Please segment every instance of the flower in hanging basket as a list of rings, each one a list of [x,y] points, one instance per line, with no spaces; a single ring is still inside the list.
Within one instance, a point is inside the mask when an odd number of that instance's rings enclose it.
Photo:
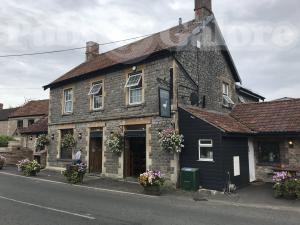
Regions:
[[[62,140],[61,145],[62,149],[68,150],[72,150],[72,148],[74,148],[76,144],[76,141],[72,134],[69,133],[65,135]]]
[[[123,139],[124,139],[122,134],[118,133],[113,133],[109,135],[105,142],[106,147],[108,152],[112,152],[116,154],[120,154],[122,152],[123,148]]]
[[[48,136],[44,134],[40,135],[39,135],[35,142],[35,149],[38,151],[44,150],[46,146],[48,146],[50,143]]]
[[[180,153],[182,148],[184,147],[183,142],[184,142],[184,138],[183,135],[181,135],[173,129],[165,129],[167,130],[160,131],[158,135],[160,144],[163,150],[172,153]]]

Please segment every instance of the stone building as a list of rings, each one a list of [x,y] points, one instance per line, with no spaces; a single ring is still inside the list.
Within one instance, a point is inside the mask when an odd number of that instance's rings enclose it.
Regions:
[[[88,165],[90,172],[97,172],[110,177],[134,177],[148,169],[160,169],[172,182],[177,183],[179,168],[179,155],[170,154],[162,151],[158,140],[158,131],[168,128],[174,128],[178,131],[178,104],[199,106],[204,109],[225,112],[229,112],[234,104],[240,101],[240,92],[236,84],[242,82],[212,12],[211,1],[195,0],[195,19],[186,23],[179,19],[179,25],[153,35],[128,45],[103,53],[99,52],[99,44],[92,42],[87,42],[86,61],[44,87],[50,90],[49,125],[49,134],[52,140],[48,152],[48,168],[61,169],[71,162],[74,152],[68,152],[61,148],[61,141],[67,133],[73,134],[77,143],[74,150],[82,149],[83,153],[83,159]],[[120,156],[106,151],[105,141],[110,134],[118,131],[124,135],[124,150]],[[245,90],[242,95],[245,102],[260,101],[264,97]]]

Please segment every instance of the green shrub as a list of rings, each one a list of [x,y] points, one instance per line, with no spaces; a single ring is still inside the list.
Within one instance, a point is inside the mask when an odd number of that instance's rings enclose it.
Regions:
[[[296,192],[297,187],[298,183],[299,182],[295,179],[288,179],[282,184],[283,186],[283,195],[284,197],[289,199],[291,198],[295,198],[297,197]]]
[[[277,183],[273,186],[274,192],[274,196],[275,198],[279,198],[283,196],[283,184],[281,183]]]
[[[14,138],[13,137],[5,136],[0,136],[0,147],[8,147],[9,140],[10,141],[14,141]]]
[[[296,193],[298,199],[300,199],[300,180],[297,180]]]

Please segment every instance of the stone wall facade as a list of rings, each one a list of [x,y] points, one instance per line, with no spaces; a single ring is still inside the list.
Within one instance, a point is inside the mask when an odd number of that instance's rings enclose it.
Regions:
[[[6,136],[7,134],[8,136],[8,121],[0,121],[0,135]]]

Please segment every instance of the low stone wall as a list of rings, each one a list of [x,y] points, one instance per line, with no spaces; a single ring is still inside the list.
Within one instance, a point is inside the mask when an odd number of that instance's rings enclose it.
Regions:
[[[19,161],[27,158],[30,160],[34,159],[33,158],[33,151],[29,149],[25,148],[22,148],[20,143],[16,141],[12,142],[10,142],[8,147],[6,148],[0,148],[0,155],[4,156],[6,159],[6,164],[10,165],[14,165]]]

